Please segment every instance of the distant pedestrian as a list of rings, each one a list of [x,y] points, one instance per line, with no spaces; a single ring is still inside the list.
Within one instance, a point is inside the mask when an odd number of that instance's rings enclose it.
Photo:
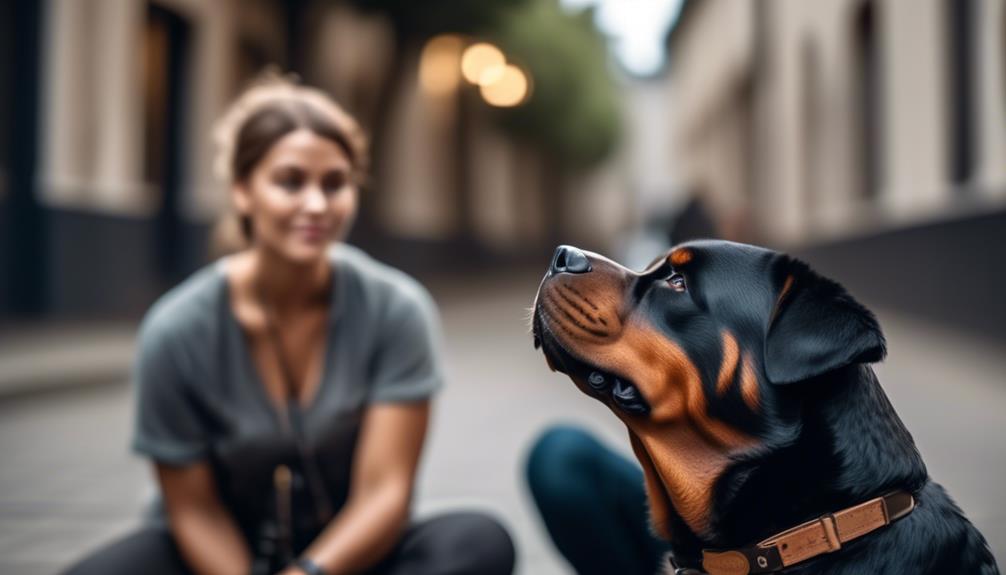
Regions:
[[[356,215],[359,184],[366,169],[366,146],[357,123],[323,93],[276,77],[252,87],[235,102],[220,124],[221,161],[247,247],[202,269],[156,302],[141,326],[135,372],[137,406],[132,448],[152,460],[162,495],[141,529],[83,559],[69,573],[218,574],[454,573],[507,574],[513,570],[514,549],[507,531],[492,518],[475,512],[454,512],[416,523],[408,514],[415,475],[427,427],[430,397],[442,386],[437,310],[427,292],[412,279],[341,242]]]

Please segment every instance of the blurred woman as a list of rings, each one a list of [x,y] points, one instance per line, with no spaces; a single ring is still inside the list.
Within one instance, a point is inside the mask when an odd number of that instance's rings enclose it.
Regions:
[[[137,408],[132,448],[153,461],[162,496],[142,529],[84,559],[70,573],[336,574],[341,573],[511,573],[515,550],[507,533],[496,521],[478,513],[453,513],[411,523],[409,507],[433,394],[442,384],[437,313],[428,292],[408,276],[341,242],[356,215],[359,183],[366,169],[366,147],[356,122],[321,92],[275,78],[251,88],[235,102],[218,129],[221,171],[227,179],[247,247],[200,270],[162,298],[149,311],[141,327],[135,372]]]

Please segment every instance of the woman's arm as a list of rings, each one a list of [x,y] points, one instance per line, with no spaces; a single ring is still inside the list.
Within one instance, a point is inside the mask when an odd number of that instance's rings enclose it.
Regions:
[[[331,575],[361,571],[375,563],[394,546],[407,523],[412,489],[429,417],[429,400],[419,402],[376,404],[369,407],[364,419],[355,457],[349,500],[344,508],[303,554]]]
[[[248,575],[251,567],[251,558],[249,550],[230,513],[223,505],[217,493],[210,465],[204,462],[179,467],[156,464],[156,469],[169,519],[170,529],[188,566],[198,575]]]

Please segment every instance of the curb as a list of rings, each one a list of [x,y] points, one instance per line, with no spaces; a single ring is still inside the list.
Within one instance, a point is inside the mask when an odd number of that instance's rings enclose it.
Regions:
[[[17,335],[6,331],[0,350],[0,401],[8,398],[96,384],[122,382],[129,377],[135,346],[135,325],[113,324],[88,326],[60,325],[21,330]]]

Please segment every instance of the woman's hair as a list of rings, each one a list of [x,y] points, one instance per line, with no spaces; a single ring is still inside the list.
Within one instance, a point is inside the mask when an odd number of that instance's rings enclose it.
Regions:
[[[245,181],[273,145],[284,136],[299,129],[306,129],[337,144],[346,154],[350,162],[351,180],[359,185],[364,181],[369,159],[365,135],[354,119],[321,90],[297,84],[295,80],[270,71],[255,81],[234,101],[215,127],[214,138],[217,148],[217,158],[214,166],[217,176],[229,185]],[[240,217],[240,228],[245,240],[250,240],[253,232],[248,217]]]

